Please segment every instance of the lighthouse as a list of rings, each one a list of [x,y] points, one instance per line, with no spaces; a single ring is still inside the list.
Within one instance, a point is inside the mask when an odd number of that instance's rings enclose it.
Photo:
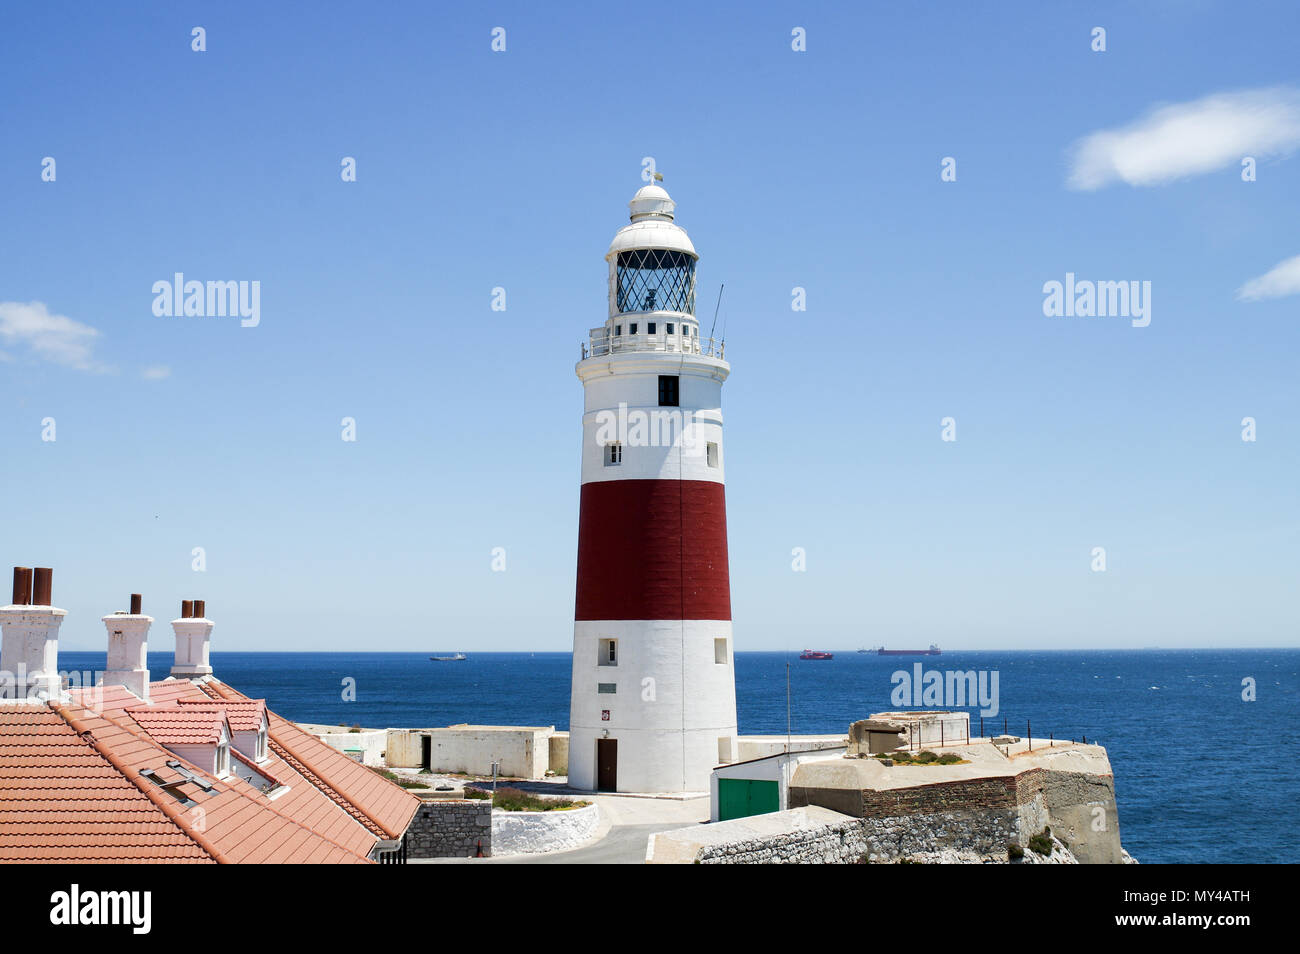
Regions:
[[[696,314],[696,251],[686,231],[675,222],[675,204],[665,189],[653,182],[637,191],[629,204],[631,221],[616,233],[608,251],[608,318],[591,332],[575,370],[585,393],[570,726],[569,776],[572,786],[592,790],[636,792],[706,792],[712,768],[735,758],[737,728],[726,523],[721,388],[730,371],[720,343],[702,336]]]

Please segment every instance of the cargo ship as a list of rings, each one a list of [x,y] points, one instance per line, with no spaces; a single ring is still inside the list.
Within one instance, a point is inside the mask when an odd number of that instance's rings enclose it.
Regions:
[[[918,655],[940,655],[942,650],[935,644],[931,644],[927,650],[890,650],[882,647],[877,650],[877,654],[883,656]]]
[[[797,657],[801,660],[829,660],[833,659],[833,652],[817,651],[806,649]]]

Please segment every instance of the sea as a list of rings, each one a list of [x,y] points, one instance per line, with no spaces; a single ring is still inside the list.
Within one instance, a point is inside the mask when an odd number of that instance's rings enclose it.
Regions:
[[[982,717],[985,733],[1006,731],[1038,740],[1086,738],[1106,746],[1114,772],[1122,843],[1143,863],[1291,863],[1300,858],[1300,829],[1286,822],[1300,786],[1300,649],[1222,650],[1137,649],[1121,651],[952,651],[936,657],[891,657],[838,651],[832,660],[801,662],[793,652],[739,652],[734,656],[740,734],[821,734],[846,732],[849,723],[883,710],[934,706],[895,704],[896,672],[958,670],[998,674],[998,713]],[[212,664],[219,677],[293,721],[374,728],[443,726],[456,723],[548,725],[567,730],[571,663],[570,653],[470,653],[464,662],[432,662],[428,653],[340,653],[212,652]],[[97,672],[104,668],[103,652],[62,652],[59,665],[66,670]],[[154,679],[166,678],[172,653],[149,653]],[[976,733],[982,716],[977,706],[965,706]]]

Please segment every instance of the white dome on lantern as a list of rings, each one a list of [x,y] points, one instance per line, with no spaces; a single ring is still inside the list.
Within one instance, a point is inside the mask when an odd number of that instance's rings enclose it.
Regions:
[[[629,203],[630,223],[617,232],[606,255],[607,259],[620,252],[635,249],[666,249],[684,252],[699,258],[686,231],[674,223],[675,203],[665,189],[657,185],[652,184],[641,187]]]

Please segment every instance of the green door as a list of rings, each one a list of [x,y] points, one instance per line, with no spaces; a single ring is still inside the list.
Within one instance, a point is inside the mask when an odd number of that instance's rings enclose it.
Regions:
[[[726,820],[779,811],[779,790],[777,781],[764,780],[721,778],[719,782],[719,820]]]

